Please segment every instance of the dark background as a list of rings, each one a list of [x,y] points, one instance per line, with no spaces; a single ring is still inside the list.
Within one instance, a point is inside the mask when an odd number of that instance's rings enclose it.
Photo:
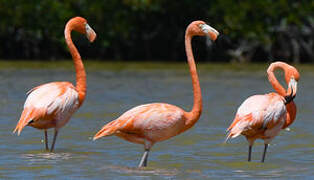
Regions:
[[[198,61],[215,62],[266,62],[277,60],[298,63],[314,62],[314,1],[300,0],[219,0],[182,0],[178,1],[164,0],[24,0],[0,0],[0,59],[44,60],[49,59],[54,60],[70,58],[65,42],[63,33],[66,22],[72,17],[81,16],[87,19],[89,24],[96,32],[98,36],[93,44],[88,43],[85,37],[73,32],[73,39],[84,59],[135,61],[186,61],[184,49],[184,35],[186,26],[194,20],[203,20],[218,30],[222,34],[214,44],[204,38],[195,38],[193,42],[194,53]]]

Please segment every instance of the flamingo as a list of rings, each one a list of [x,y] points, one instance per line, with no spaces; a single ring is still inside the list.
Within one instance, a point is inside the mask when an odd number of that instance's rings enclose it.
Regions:
[[[244,101],[238,109],[235,118],[230,126],[227,130],[229,132],[227,136],[226,141],[230,138],[235,138],[241,134],[245,136],[249,144],[248,161],[251,161],[251,155],[252,147],[256,139],[260,139],[264,140],[264,149],[261,162],[264,162],[268,145],[276,135],[277,136],[281,129],[284,129],[291,125],[294,121],[296,116],[296,106],[293,100],[295,98],[297,91],[297,85],[300,75],[296,68],[283,62],[274,62],[268,67],[267,72],[269,81],[277,93],[274,92],[262,95],[255,95],[251,96]],[[288,85],[287,91],[282,87],[274,75],[274,70],[279,68],[281,68],[285,74],[285,80]]]
[[[187,112],[176,106],[164,103],[154,103],[141,105],[133,108],[123,114],[115,120],[103,126],[101,130],[94,136],[93,141],[101,137],[114,135],[131,142],[144,145],[144,153],[139,163],[138,167],[147,167],[148,154],[152,146],[157,142],[166,140],[187,130],[193,126],[199,120],[202,110],[202,101],[201,90],[195,63],[193,55],[191,41],[193,36],[201,36],[208,35],[214,42],[219,34],[215,29],[206,24],[202,21],[194,21],[187,27],[185,35],[185,49],[192,79],[194,100],[194,104],[191,111]]]
[[[44,130],[46,150],[49,150],[48,141],[47,129],[54,128],[54,135],[52,144],[50,150],[52,152],[55,144],[59,129],[65,125],[70,119],[72,115],[82,104],[85,98],[86,92],[86,73],[79,53],[72,41],[71,36],[72,30],[86,35],[89,41],[92,42],[96,39],[96,34],[92,28],[87,23],[86,19],[79,17],[74,17],[67,22],[64,33],[65,35],[66,42],[72,56],[76,72],[76,86],[69,82],[52,82],[35,87],[28,92],[28,96],[24,105],[24,108],[19,121],[13,133],[17,132],[19,136],[24,126],[31,126],[35,128]]]

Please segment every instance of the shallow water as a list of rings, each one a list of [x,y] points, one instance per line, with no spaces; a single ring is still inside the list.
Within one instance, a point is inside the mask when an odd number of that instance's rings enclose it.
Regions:
[[[254,162],[246,163],[248,146],[245,138],[241,137],[224,144],[225,130],[232,121],[237,108],[248,96],[258,93],[262,94],[273,90],[267,81],[266,72],[244,72],[230,71],[214,72],[200,71],[200,76],[204,106],[203,114],[194,127],[186,132],[169,140],[158,143],[153,147],[149,157],[148,168],[140,169],[136,168],[143,151],[143,146],[129,143],[116,137],[102,138],[96,141],[91,140],[94,134],[106,123],[114,119],[127,110],[137,105],[153,102],[165,102],[177,105],[187,110],[192,107],[192,92],[191,81],[187,69],[175,70],[161,70],[155,69],[144,71],[123,70],[119,71],[95,70],[88,72],[88,87],[87,98],[82,106],[67,125],[60,131],[56,145],[56,151],[52,153],[44,152],[43,132],[27,126],[20,136],[11,134],[18,120],[26,97],[25,93],[33,87],[46,82],[65,80],[72,81],[75,77],[73,71],[60,69],[52,70],[12,69],[0,71],[0,135],[0,175],[1,179],[9,178],[84,179],[221,179],[232,178],[237,179],[252,178],[314,179],[314,134],[312,129],[314,125],[314,107],[313,100],[314,74],[309,72],[301,72],[301,79],[299,83],[298,94],[295,101],[298,107],[297,119],[288,131],[282,131],[279,136],[274,139],[268,151],[265,164],[260,163],[263,147],[263,142],[258,140],[253,149],[252,157]],[[51,143],[53,130],[49,131]]]

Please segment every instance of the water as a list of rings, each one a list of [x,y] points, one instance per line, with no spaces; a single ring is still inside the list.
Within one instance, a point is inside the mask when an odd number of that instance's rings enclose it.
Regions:
[[[212,71],[200,70],[200,76],[204,106],[203,114],[194,127],[186,132],[169,140],[158,143],[153,147],[149,157],[148,168],[140,169],[136,168],[143,152],[143,146],[130,143],[116,137],[108,137],[93,141],[91,139],[101,126],[114,119],[127,110],[137,105],[153,102],[165,102],[177,105],[188,111],[192,106],[192,89],[191,82],[187,69],[175,70],[171,69],[165,70],[159,69],[143,70],[139,71],[133,70],[110,71],[106,70],[94,70],[88,71],[88,87],[87,98],[83,105],[66,126],[61,129],[57,140],[55,152],[51,153],[44,151],[43,132],[27,126],[19,137],[11,133],[18,120],[26,97],[25,93],[34,86],[47,82],[63,80],[71,82],[74,78],[74,71],[62,69],[14,69],[8,70],[1,70],[0,75],[0,135],[0,179],[10,178],[83,179],[225,179],[229,178],[240,179],[248,178],[257,179],[275,178],[290,179],[314,179],[314,134],[312,129],[314,125],[313,100],[314,74],[309,72],[301,72],[301,78],[298,89],[298,94],[295,101],[298,107],[297,119],[288,131],[283,131],[274,140],[269,148],[264,165],[260,161],[263,149],[263,141],[257,141],[252,152],[253,163],[246,162],[248,146],[245,138],[239,137],[224,145],[225,130],[232,121],[237,108],[248,96],[259,93],[264,93],[273,91],[266,78],[265,72]],[[51,143],[53,130],[49,130],[49,139]]]

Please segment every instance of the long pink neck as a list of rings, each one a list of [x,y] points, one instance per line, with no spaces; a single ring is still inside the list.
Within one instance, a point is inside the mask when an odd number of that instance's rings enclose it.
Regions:
[[[188,119],[186,124],[188,129],[189,128],[192,127],[198,120],[202,112],[202,98],[200,85],[197,72],[193,54],[192,50],[192,46],[191,44],[192,36],[188,33],[188,29],[185,36],[185,45],[186,53],[190,71],[190,73],[192,80],[193,89],[194,101],[192,110],[189,112],[188,113]]]
[[[76,90],[78,91],[79,99],[79,104],[80,106],[83,102],[85,98],[86,94],[86,74],[83,63],[81,59],[81,57],[77,49],[73,43],[71,37],[71,31],[73,30],[72,25],[74,23],[69,23],[66,25],[65,32],[64,31],[65,35],[66,42],[71,53],[75,68],[76,72]]]
[[[267,71],[268,75],[268,77],[269,81],[278,94],[282,96],[286,96],[286,91],[278,81],[274,74],[274,71],[278,68],[282,68],[284,70],[286,69],[284,68],[282,63],[278,62],[276,63],[271,64]]]
[[[285,76],[287,73],[287,65],[281,62],[277,62],[271,64],[267,71],[268,75],[268,78],[271,84],[278,94],[282,96],[286,96],[287,94],[287,92],[278,81],[275,76],[274,73],[274,71],[278,68],[280,68],[284,70],[285,72]],[[296,111],[297,111],[295,103],[293,101],[286,105],[287,111],[287,115],[285,123],[283,127],[281,128],[283,129],[291,125],[294,121],[296,117]],[[290,93],[289,91],[288,94]],[[287,82],[287,79],[286,80]]]

